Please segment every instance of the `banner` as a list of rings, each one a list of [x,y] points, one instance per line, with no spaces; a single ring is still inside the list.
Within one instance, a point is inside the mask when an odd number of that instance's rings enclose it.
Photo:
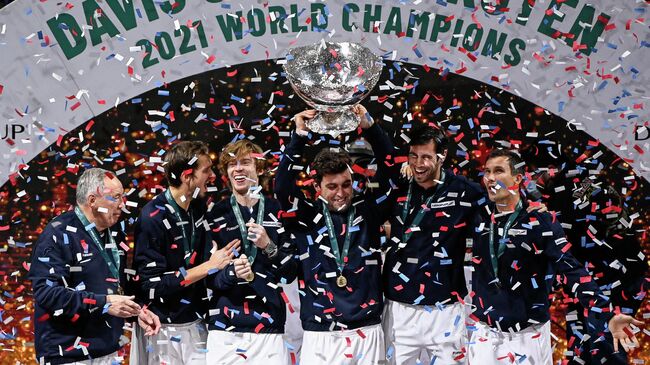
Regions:
[[[646,179],[650,176],[648,116],[646,105],[649,78],[642,72],[648,46],[644,4],[630,2],[616,3],[601,1],[470,0],[387,2],[357,1],[275,1],[261,3],[257,1],[226,2],[215,0],[178,1],[120,0],[69,2],[45,2],[33,0],[15,2],[0,11],[0,38],[4,52],[0,55],[3,73],[0,89],[0,108],[5,124],[0,133],[0,182],[27,167],[32,158],[74,128],[108,110],[147,91],[181,78],[240,63],[283,58],[288,48],[323,41],[359,41],[388,60],[407,62],[469,77],[515,94],[563,118],[570,130],[583,130],[617,154]]]

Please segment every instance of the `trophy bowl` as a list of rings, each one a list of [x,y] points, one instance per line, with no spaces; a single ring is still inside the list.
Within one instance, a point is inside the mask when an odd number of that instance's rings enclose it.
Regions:
[[[308,128],[315,133],[324,134],[329,134],[335,137],[340,134],[349,132],[357,128],[360,119],[352,112],[352,106],[357,104],[369,94],[379,80],[383,66],[382,59],[367,48],[356,43],[346,42],[335,43],[323,41],[317,44],[289,49],[284,67],[287,78],[296,94],[302,98],[307,104],[320,112],[306,123]]]

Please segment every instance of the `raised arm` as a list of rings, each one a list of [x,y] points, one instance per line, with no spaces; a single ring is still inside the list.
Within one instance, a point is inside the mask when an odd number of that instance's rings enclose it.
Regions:
[[[630,324],[640,326],[641,322],[628,315],[618,314],[609,311],[610,301],[602,292],[591,276],[570,252],[570,245],[560,224],[556,222],[550,225],[553,236],[548,236],[544,246],[545,253],[557,266],[557,274],[561,275],[561,282],[574,293],[584,308],[589,308],[589,316],[602,323],[606,321],[613,337],[614,350],[618,351],[619,342],[623,345],[623,349],[627,351],[639,346],[638,342],[631,329]]]
[[[377,167],[377,172],[372,180],[378,185],[367,195],[368,203],[376,207],[370,211],[377,214],[375,218],[381,223],[388,219],[392,211],[392,207],[395,202],[395,197],[394,188],[397,182],[393,180],[393,175],[398,176],[393,171],[395,167],[391,161],[395,152],[392,141],[381,127],[381,126],[374,122],[364,106],[359,105],[355,105],[354,111],[361,120],[360,125],[362,129],[362,135],[368,142],[371,146]]]
[[[274,192],[283,210],[287,211],[293,208],[293,202],[296,198],[301,200],[305,199],[304,195],[300,189],[296,184],[298,173],[304,169],[301,165],[301,161],[304,148],[308,141],[308,130],[305,125],[305,119],[313,118],[316,114],[316,110],[306,110],[295,115],[296,128],[288,145],[286,145],[275,178]]]

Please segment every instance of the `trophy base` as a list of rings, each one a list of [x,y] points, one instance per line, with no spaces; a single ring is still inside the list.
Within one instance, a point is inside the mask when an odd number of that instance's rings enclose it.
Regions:
[[[320,112],[312,119],[306,122],[306,126],[313,132],[320,134],[328,134],[335,138],[339,135],[355,130],[359,126],[360,121],[356,114],[352,113],[352,109],[351,107],[347,109],[339,112]]]

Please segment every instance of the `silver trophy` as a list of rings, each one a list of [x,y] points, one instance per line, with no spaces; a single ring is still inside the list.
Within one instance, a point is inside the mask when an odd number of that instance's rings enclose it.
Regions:
[[[320,112],[305,124],[311,131],[321,134],[329,134],[335,137],[340,134],[350,132],[358,127],[360,120],[352,111],[352,106],[363,100],[371,91],[379,80],[383,65],[381,57],[374,54],[367,48],[355,43],[346,42],[336,43],[324,41],[318,44],[294,48],[289,50],[284,68],[288,79],[294,91],[310,106]]]

